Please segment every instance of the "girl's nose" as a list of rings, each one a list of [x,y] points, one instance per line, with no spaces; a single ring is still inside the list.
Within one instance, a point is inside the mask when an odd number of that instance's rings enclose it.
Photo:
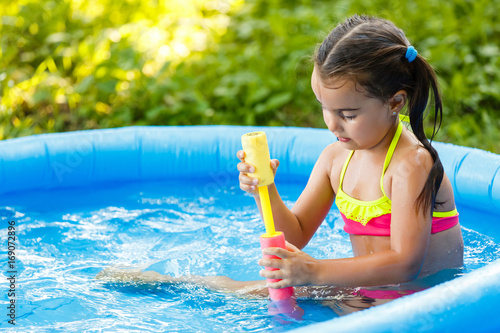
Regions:
[[[340,117],[334,114],[336,113],[333,112],[325,111],[323,112],[324,118],[325,124],[326,124],[328,128],[332,133],[339,132],[340,128]]]

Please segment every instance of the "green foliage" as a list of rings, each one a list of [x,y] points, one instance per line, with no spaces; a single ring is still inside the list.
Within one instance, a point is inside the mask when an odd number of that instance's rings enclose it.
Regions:
[[[445,106],[443,126],[436,140],[477,147],[500,153],[500,18],[500,0],[401,1],[393,0],[340,0],[336,1],[292,0],[179,0],[58,0],[14,0],[0,7],[0,85],[1,93],[0,116],[0,139],[39,133],[136,125],[176,125],[223,124],[308,126],[323,127],[322,117],[310,88],[311,58],[315,47],[336,23],[355,13],[370,14],[390,19],[404,30],[417,49],[437,69]]]

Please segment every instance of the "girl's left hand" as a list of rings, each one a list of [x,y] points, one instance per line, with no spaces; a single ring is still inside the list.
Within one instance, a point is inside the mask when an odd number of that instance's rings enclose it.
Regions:
[[[258,263],[260,266],[277,268],[279,270],[260,270],[260,276],[270,279],[280,279],[282,280],[274,283],[268,282],[268,287],[278,289],[293,286],[297,286],[312,285],[316,277],[319,261],[313,258],[290,243],[286,242],[286,249],[278,248],[267,248],[263,250],[263,255],[274,255],[282,259],[276,259],[264,258],[260,259]]]

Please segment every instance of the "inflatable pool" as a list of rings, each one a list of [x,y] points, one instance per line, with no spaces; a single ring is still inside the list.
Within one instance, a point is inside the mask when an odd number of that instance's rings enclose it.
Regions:
[[[171,181],[193,188],[189,191],[207,199],[207,211],[218,202],[211,199],[218,190],[235,212],[246,197],[237,189],[236,152],[241,146],[241,134],[261,129],[267,133],[271,155],[281,161],[278,178],[303,186],[323,148],[335,139],[328,130],[300,128],[220,126],[182,126],[178,127],[134,127],[41,135],[9,140],[0,142],[0,189],[2,229],[16,231],[20,242],[13,246],[12,270],[18,279],[14,284],[20,296],[9,296],[5,291],[1,302],[6,306],[17,301],[15,312],[17,328],[27,323],[27,331],[70,331],[83,329],[85,320],[97,323],[89,331],[105,327],[117,329],[137,328],[131,315],[130,322],[110,323],[114,309],[107,312],[105,299],[95,308],[89,305],[94,300],[63,297],[77,284],[92,280],[103,264],[99,262],[99,252],[110,248],[94,249],[91,242],[108,237],[99,229],[104,227],[77,213],[67,213],[50,223],[37,221],[39,212],[54,213],[53,207],[62,203],[71,207],[94,205],[92,190],[101,193],[94,201],[101,203],[108,201],[113,208],[102,212],[111,222],[120,212],[119,197],[130,195],[122,184],[161,184],[168,187]],[[500,321],[496,315],[496,302],[500,295],[500,262],[498,248],[500,241],[500,156],[480,150],[440,143],[435,143],[454,189],[462,226],[472,233],[480,235],[495,248],[487,264],[479,264],[464,275],[415,294],[348,315],[305,325],[280,326],[279,331],[294,329],[301,332],[310,332],[467,331],[494,331],[500,329]],[[57,258],[50,258],[50,252],[57,253],[59,245],[66,246],[64,256],[69,255],[74,247],[77,255],[60,270],[67,275],[87,251],[93,257],[73,275],[74,281],[62,281],[56,276],[40,277],[34,269],[30,271],[29,263],[38,263],[50,271],[56,266]],[[219,235],[209,223],[218,223],[214,216],[200,227],[193,223],[198,213],[189,211],[189,203],[182,203],[189,213],[181,218],[191,223],[180,226],[182,233],[175,242],[180,248],[189,233],[189,241],[204,233],[208,234],[220,248],[227,246],[228,240],[219,238],[230,233],[224,229]],[[48,279],[59,286],[54,296],[41,296],[28,286],[34,286],[42,279]],[[113,227],[120,240],[109,241],[123,253],[125,234],[116,223]],[[152,319],[150,324],[141,327],[141,331],[168,331],[168,322],[158,329],[159,319]],[[244,301],[248,308],[233,309],[231,313],[256,311],[263,305],[254,301]],[[78,225],[79,235],[63,233],[61,228],[69,228],[75,220],[86,220],[85,225]],[[184,293],[189,292],[196,297],[201,290],[183,290],[184,299],[196,313],[195,299]],[[255,248],[253,262],[258,256],[258,227],[248,231],[255,240],[248,248]],[[182,257],[163,265],[182,273]],[[140,290],[119,289],[129,296],[128,302],[142,295]],[[175,331],[206,330],[213,326],[200,324],[195,328],[186,326],[185,330],[175,327]],[[238,264],[232,264],[218,270],[205,265],[203,269],[218,274]],[[40,315],[40,311],[51,308],[55,316],[50,320]],[[131,225],[130,231],[139,237],[135,244],[140,249],[140,234],[135,230],[144,226]],[[106,292],[114,296],[118,287],[104,286]],[[144,222],[151,228],[161,228],[150,219]],[[217,306],[231,302],[219,295]],[[2,320],[2,328],[10,328],[7,308],[7,319]],[[231,251],[232,259],[249,254]],[[244,327],[251,332],[252,321],[245,319]],[[58,318],[58,311],[66,306],[76,310],[67,310]],[[158,307],[160,301],[150,304],[149,312]],[[256,265],[249,269],[256,271],[249,276],[255,279],[258,269]],[[139,191],[143,202],[149,200],[143,196],[144,186]],[[155,211],[148,208],[146,216],[154,216]],[[161,203],[170,205],[174,195]],[[8,276],[9,267],[4,265],[3,274]],[[3,233],[2,243],[6,244],[7,233]],[[238,233],[248,227],[239,224]],[[49,246],[42,244],[49,239],[54,243]],[[150,290],[145,298],[157,295]],[[253,206],[247,200],[243,209]],[[90,193],[83,200],[80,192]],[[137,262],[159,258],[140,258]],[[170,209],[170,215],[181,214]],[[29,207],[37,207],[31,215]],[[133,214],[124,221],[133,221]],[[178,293],[169,289],[163,293]],[[258,218],[253,215],[252,219],[258,224]],[[206,244],[192,245],[204,248]],[[219,218],[231,219],[231,215]],[[36,251],[47,253],[45,257]],[[58,236],[49,236],[54,231]],[[227,331],[238,331],[238,327]],[[94,309],[103,307],[102,312]],[[155,237],[162,237],[159,231]],[[102,288],[94,285],[88,288]]]

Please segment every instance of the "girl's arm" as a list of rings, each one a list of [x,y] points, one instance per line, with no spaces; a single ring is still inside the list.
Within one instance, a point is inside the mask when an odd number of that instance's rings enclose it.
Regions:
[[[431,231],[431,216],[430,211],[416,211],[415,204],[417,198],[422,190],[432,164],[432,159],[426,151],[421,149],[416,153],[409,154],[399,163],[394,163],[397,168],[393,174],[391,187],[392,207],[391,242],[390,249],[375,253],[352,258],[340,259],[316,260],[291,245],[287,250],[274,248],[264,250],[264,254],[275,255],[283,259],[260,259],[259,264],[263,266],[274,267],[280,269],[275,271],[261,271],[261,276],[283,280],[267,286],[274,288],[280,288],[288,286],[309,285],[332,285],[340,287],[348,287],[371,286],[401,283],[411,281],[418,276],[424,262]]]
[[[334,193],[331,186],[329,174],[332,157],[332,150],[330,145],[323,151],[314,167],[308,182],[304,190],[290,211],[282,200],[274,183],[268,187],[276,230],[284,232],[286,240],[295,245],[302,249],[309,241],[330,210],[334,197]],[[258,208],[262,214],[257,188],[253,182],[254,178],[248,177],[246,172],[252,172],[252,166],[244,162],[244,151],[239,151],[238,156],[242,162],[237,165],[240,172],[240,185],[241,189],[254,195]],[[271,160],[271,166],[275,173],[279,164],[278,160]]]

